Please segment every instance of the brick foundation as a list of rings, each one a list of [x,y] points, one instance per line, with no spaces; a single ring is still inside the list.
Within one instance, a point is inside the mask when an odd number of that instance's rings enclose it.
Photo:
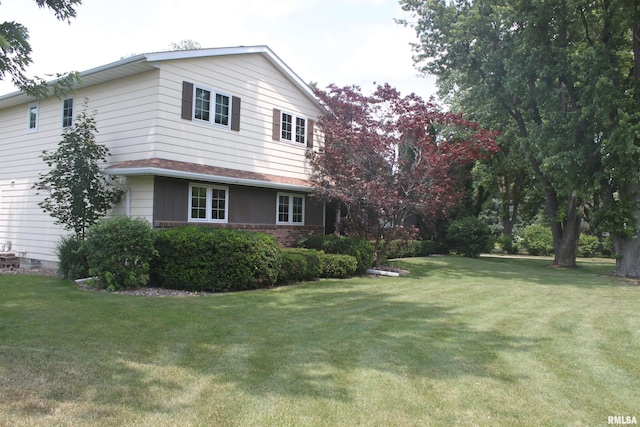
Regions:
[[[215,227],[226,228],[238,230],[245,230],[256,231],[271,235],[275,238],[282,247],[293,247],[297,241],[301,238],[319,234],[324,234],[324,226],[286,226],[274,225],[252,224],[226,224],[204,223],[196,223],[176,221],[154,221],[154,228],[161,229],[165,229],[188,226],[189,225]]]

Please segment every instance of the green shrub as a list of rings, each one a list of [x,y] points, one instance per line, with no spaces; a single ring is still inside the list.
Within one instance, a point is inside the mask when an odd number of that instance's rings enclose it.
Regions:
[[[282,261],[280,273],[277,281],[282,284],[313,280],[321,276],[321,267],[320,258],[323,253],[317,250],[300,248],[282,249]]]
[[[501,235],[498,239],[498,243],[504,252],[511,254],[518,254],[518,241],[517,236],[511,235]]]
[[[57,246],[56,251],[58,258],[58,269],[64,278],[74,280],[80,278],[85,278],[89,276],[89,268],[86,251],[82,248],[84,241],[75,235],[71,235],[63,238]]]
[[[598,250],[600,243],[598,237],[590,235],[581,234],[579,238],[578,255],[581,257],[591,257],[595,256]]]
[[[403,258],[428,256],[435,253],[435,242],[430,240],[393,240],[390,244],[386,254],[386,259]]]
[[[327,254],[334,254],[351,255],[357,260],[357,273],[363,273],[373,264],[374,256],[374,248],[372,244],[366,240],[342,236],[332,235],[316,235],[301,239],[298,243],[300,247],[319,250]]]
[[[549,227],[538,224],[533,224],[526,227],[523,231],[523,246],[529,254],[535,256],[542,255],[547,256],[553,254],[554,250],[552,233]]]
[[[474,217],[465,217],[454,221],[450,224],[447,230],[447,240],[451,250],[466,257],[476,258],[483,252],[489,252],[493,245],[493,237],[489,226],[480,220]]]
[[[155,234],[149,223],[143,219],[132,219],[125,217],[117,217],[104,220],[89,228],[83,248],[87,255],[87,259],[91,274],[98,277],[103,285],[110,291],[139,287],[148,284],[150,264],[155,254],[154,243]]]
[[[355,275],[359,266],[356,258],[350,255],[336,254],[322,254],[320,257],[321,269],[321,273],[320,277],[325,278],[346,278]]]
[[[613,237],[610,235],[606,237],[605,237],[602,242],[602,252],[603,256],[612,257],[615,253],[613,241]]]
[[[208,290],[218,292],[235,291],[272,286],[277,283],[281,265],[281,250],[276,240],[271,236],[262,233],[232,230],[224,228],[188,226],[159,232],[156,241],[156,246],[159,256],[152,269],[152,281],[155,285],[167,288],[200,291]]]

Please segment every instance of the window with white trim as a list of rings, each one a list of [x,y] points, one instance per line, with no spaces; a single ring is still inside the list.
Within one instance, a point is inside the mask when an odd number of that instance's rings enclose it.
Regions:
[[[34,104],[30,104],[28,108],[28,119],[27,128],[28,132],[37,132],[38,128],[39,108],[38,103]]]
[[[277,193],[277,224],[282,225],[304,225],[304,195],[283,193]]]
[[[193,107],[194,105],[193,116],[194,120],[199,120],[211,124],[229,127],[230,123],[231,96],[205,88],[196,86],[194,92],[194,98]]]
[[[74,98],[63,99],[62,123],[63,128],[71,127],[73,124],[73,108]]]
[[[302,144],[305,144],[306,134],[306,119],[302,117],[299,117],[289,113],[282,112],[281,117],[281,139]]]
[[[219,186],[200,184],[190,184],[189,188],[190,194],[189,221],[226,223],[228,216],[228,188]]]

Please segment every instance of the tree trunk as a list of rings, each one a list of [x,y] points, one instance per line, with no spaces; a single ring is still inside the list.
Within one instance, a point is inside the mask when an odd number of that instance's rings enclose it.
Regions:
[[[640,278],[640,237],[627,238],[614,236],[614,247],[616,255],[616,266],[612,275],[624,277]]]
[[[640,278],[640,234],[632,238],[627,237],[613,236],[614,240],[614,248],[616,256],[616,266],[612,274],[618,276]],[[632,26],[633,42],[634,66],[634,100],[636,105],[640,104],[640,8],[636,3],[635,8],[635,18]],[[640,185],[637,184],[629,190],[635,195],[636,202],[640,201],[640,195],[638,192]],[[640,231],[640,212],[638,212],[636,218],[636,225]]]
[[[552,221],[551,226],[554,244],[554,266],[574,268],[578,266],[576,262],[582,219],[581,205],[574,191],[568,198],[565,219],[561,221]],[[553,189],[546,190],[546,212],[549,218],[557,218],[561,217],[558,204],[557,195]]]
[[[640,278],[640,234],[632,237],[613,236],[614,249],[616,256],[616,266],[612,275],[627,277]],[[640,184],[630,186],[629,191],[635,195],[635,201],[640,203],[640,193],[637,191],[640,190]],[[636,225],[640,231],[640,211],[636,215]]]

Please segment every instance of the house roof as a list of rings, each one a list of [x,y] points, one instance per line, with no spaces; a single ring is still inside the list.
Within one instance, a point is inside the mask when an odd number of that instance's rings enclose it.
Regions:
[[[190,50],[150,53],[138,55],[92,69],[80,73],[80,82],[76,88],[91,86],[158,68],[160,63],[164,61],[173,60],[232,55],[257,54],[262,55],[284,75],[287,79],[310,99],[314,104],[323,109],[321,105],[314,95],[310,87],[291,69],[266,45],[246,46]],[[0,109],[31,102],[36,99],[20,91],[0,96]]]
[[[232,169],[157,158],[140,160],[126,161],[114,164],[105,169],[105,173],[109,175],[132,176],[153,175],[218,183],[270,188],[293,191],[310,191],[311,183],[306,180]]]

